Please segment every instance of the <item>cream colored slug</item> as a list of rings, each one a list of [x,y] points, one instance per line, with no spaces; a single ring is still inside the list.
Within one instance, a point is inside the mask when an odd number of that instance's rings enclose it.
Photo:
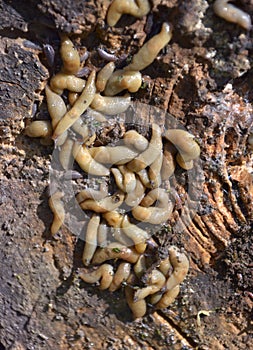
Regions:
[[[160,33],[154,36],[142,46],[140,50],[134,55],[132,61],[129,65],[124,68],[125,71],[139,71],[144,69],[148,66],[154,61],[161,49],[165,47],[168,44],[172,37],[172,29],[171,25],[167,23],[163,23]]]
[[[155,269],[153,269],[149,275],[147,280],[145,284],[148,286],[138,289],[134,294],[134,300],[135,302],[145,298],[150,295],[155,293],[161,290],[161,288],[165,285],[165,281],[166,281],[165,277],[159,270]]]
[[[44,137],[42,138],[50,137],[52,134],[52,129],[51,122],[46,120],[36,120],[38,121],[34,121],[26,127],[25,132],[26,135],[30,137]]]
[[[136,177],[136,185],[133,191],[126,194],[125,201],[125,202],[128,206],[133,207],[137,206],[141,201],[143,198],[145,194],[145,188],[142,183],[138,177]]]
[[[82,190],[76,195],[76,199],[79,204],[84,201],[88,199],[100,200],[104,198],[108,195],[107,186],[103,183],[102,183],[99,190],[95,190],[91,188],[89,188]]]
[[[109,26],[115,26],[123,14],[128,14],[138,18],[140,18],[147,14],[150,10],[150,5],[148,0],[113,0],[109,8],[107,15],[107,22]]]
[[[63,145],[61,147],[59,153],[59,159],[62,166],[64,170],[71,169],[74,161],[74,158],[72,153],[74,142],[72,139],[68,138],[67,138]]]
[[[61,199],[64,195],[64,193],[62,192],[56,191],[49,199],[49,206],[54,215],[54,218],[51,227],[51,234],[53,235],[57,233],[63,224],[64,223],[65,215],[65,211],[63,203]]]
[[[126,281],[130,275],[131,271],[131,264],[127,262],[122,262],[118,267],[114,275],[113,280],[108,290],[112,292],[115,291],[121,287],[122,283]]]
[[[137,283],[137,279],[135,275],[132,272],[127,280],[127,285],[125,288],[125,294],[127,303],[133,314],[134,319],[143,317],[146,313],[147,309],[146,301],[143,299],[136,301],[134,299],[134,289],[130,286],[136,283]]]
[[[132,209],[132,213],[135,218],[140,221],[144,222],[148,222],[152,224],[161,224],[166,222],[169,218],[172,212],[173,208],[173,204],[169,200],[168,194],[164,190],[160,188],[156,188],[149,192],[143,199],[140,204]],[[150,207],[155,201],[159,201],[155,207]]]
[[[62,71],[67,74],[75,74],[79,71],[80,67],[80,57],[78,52],[74,46],[73,43],[67,36],[63,35],[61,39],[61,45],[60,52],[63,64]]]
[[[247,30],[250,30],[252,26],[251,19],[250,15],[247,13],[241,10],[232,4],[228,4],[229,0],[216,0],[213,5],[213,9],[216,15],[220,17],[221,17],[229,22],[235,23]]]
[[[91,272],[88,272],[80,274],[80,277],[84,282],[89,283],[95,283],[99,281],[100,281],[100,287],[98,287],[102,290],[108,289],[110,286],[113,280],[114,273],[113,268],[110,264],[103,264],[96,269]]]
[[[173,271],[169,278],[167,279],[166,284],[166,289],[169,290],[173,289],[175,287],[183,281],[188,272],[189,268],[189,261],[187,257],[184,253],[181,253],[177,247],[173,246],[171,246],[168,251],[171,264],[173,268]]]
[[[92,259],[97,248],[98,228],[99,228],[100,220],[100,216],[94,213],[88,223],[85,238],[85,244],[83,253],[82,260],[85,266],[87,266],[90,264],[91,260]]]
[[[138,172],[144,169],[148,166],[152,164],[160,154],[162,150],[163,144],[162,145],[161,130],[160,128],[156,123],[152,124],[152,136],[149,144],[146,150],[141,153],[140,154],[140,155],[128,163],[127,166],[129,169],[135,172]]]
[[[172,289],[165,292],[161,297],[158,301],[154,299],[152,300],[151,298],[151,303],[154,304],[155,304],[156,309],[161,309],[166,308],[175,301],[175,300],[178,295],[180,290],[180,286],[178,285]]]
[[[76,161],[79,165],[86,173],[95,175],[100,176],[108,176],[110,173],[109,169],[104,166],[93,159],[85,145],[81,145],[76,142],[73,147],[73,155]]]
[[[180,155],[185,162],[188,162],[195,159],[199,157],[200,153],[200,148],[198,144],[195,140],[195,136],[184,130],[178,129],[169,129],[171,130],[166,130],[164,133],[165,138],[171,142],[178,151]]]
[[[119,259],[132,263],[136,263],[139,257],[139,255],[134,248],[130,247],[127,247],[117,242],[111,242],[107,247],[103,248],[98,248],[94,255],[93,259],[92,260],[92,264],[100,264],[108,260]]]
[[[84,80],[73,75],[68,74],[68,75],[62,72],[59,72],[51,78],[50,82],[50,86],[51,90],[60,95],[62,94],[65,89],[69,90],[69,91],[77,93],[81,93],[83,90],[86,84],[85,80]]]
[[[149,143],[147,139],[136,131],[134,130],[129,130],[124,134],[123,138],[124,142],[127,147],[132,148],[132,147],[141,152],[142,152],[148,147]]]
[[[103,92],[109,79],[113,72],[115,68],[115,66],[114,62],[109,62],[98,72],[96,82],[96,87],[98,92]]]
[[[130,105],[131,101],[131,98],[129,94],[125,94],[124,96],[115,96],[111,97],[107,96],[101,96],[101,95],[97,93],[94,98],[90,106],[92,108],[95,110],[108,115],[115,115],[126,111]]]
[[[139,253],[143,253],[146,249],[146,241],[149,237],[149,235],[146,231],[131,223],[128,216],[126,215],[125,215],[122,221],[121,227],[122,227],[124,233],[134,242],[136,251]]]
[[[91,103],[96,93],[95,80],[95,78],[96,74],[94,70],[90,75],[87,81],[87,83],[81,94],[74,105],[72,107],[64,116],[59,122],[57,125],[55,131],[54,129],[53,139],[56,139],[75,123],[75,122],[84,112]]]
[[[136,157],[139,153],[137,151],[129,148],[128,147],[119,145],[120,146],[102,146],[89,148],[89,152],[91,156],[92,157],[98,162],[104,163],[107,164],[119,164],[117,165],[125,164]]]
[[[96,212],[97,213],[102,213],[114,211],[117,208],[123,203],[124,197],[124,193],[120,191],[118,191],[112,195],[101,199],[101,200],[88,199],[83,201],[84,202],[80,203],[80,207],[84,210],[91,210]]]
[[[140,72],[139,71],[129,70],[128,71],[122,70],[116,70],[110,77],[107,83],[105,88],[104,93],[107,96],[113,96],[121,92],[122,91],[127,89],[128,91],[133,93],[138,91],[141,86],[142,82],[142,77]]]

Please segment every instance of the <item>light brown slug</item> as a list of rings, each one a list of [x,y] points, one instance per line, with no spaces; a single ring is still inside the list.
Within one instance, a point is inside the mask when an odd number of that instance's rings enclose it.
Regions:
[[[134,294],[134,300],[135,302],[145,298],[150,295],[155,293],[161,290],[161,289],[164,285],[166,280],[164,275],[158,270],[157,269],[153,269],[149,275],[147,280],[145,284],[148,286],[138,289]]]
[[[109,26],[115,26],[123,14],[128,14],[138,18],[140,18],[147,14],[150,10],[150,5],[148,0],[123,0],[125,1],[119,0],[113,0],[108,10],[107,17],[107,22]]]
[[[200,153],[200,148],[197,142],[194,140],[195,136],[184,130],[178,129],[169,129],[171,130],[166,130],[164,133],[164,137],[168,140],[174,145],[185,162],[188,162],[195,159],[199,157]]]
[[[63,203],[61,199],[64,195],[64,193],[58,191],[51,195],[51,196],[49,199],[49,206],[54,215],[53,221],[51,227],[51,234],[53,235],[57,233],[63,224],[64,223],[65,215],[65,211]]]
[[[78,93],[74,92],[69,92],[68,95],[68,100],[71,106],[73,106],[77,99],[78,99],[79,95]]]
[[[46,120],[39,120],[31,122],[25,129],[25,134],[30,137],[44,137],[42,138],[50,137],[52,134],[52,129],[51,122]]]
[[[67,74],[75,74],[79,71],[80,67],[80,57],[78,52],[74,46],[72,41],[65,35],[64,34],[61,38],[61,42],[60,53],[63,64],[62,71]]]
[[[68,138],[67,138],[63,145],[61,147],[59,153],[59,159],[62,166],[64,170],[71,169],[74,161],[74,157],[73,157],[72,153],[74,142],[72,139]]]
[[[56,93],[60,95],[62,94],[65,89],[69,90],[69,91],[77,93],[81,93],[83,90],[86,84],[85,80],[84,80],[73,75],[68,75],[64,73],[60,72],[59,72],[51,78],[50,83],[50,88]]]
[[[101,95],[97,93],[94,98],[90,106],[91,108],[95,109],[95,110],[108,115],[115,115],[126,111],[130,105],[131,101],[131,98],[129,94],[125,94],[124,96],[115,96],[111,97],[107,96],[101,96]]]
[[[153,163],[160,154],[162,150],[163,144],[162,146],[161,130],[159,126],[153,122],[152,127],[152,136],[149,144],[146,150],[141,153],[134,159],[127,164],[127,167],[131,170],[135,172],[138,172],[144,169],[148,166]]]
[[[103,92],[109,79],[113,72],[115,68],[115,64],[113,62],[109,62],[98,72],[96,82],[96,87],[98,92]]]
[[[176,156],[176,161],[180,167],[186,170],[188,170],[192,169],[194,164],[193,165],[193,160],[185,161],[184,157],[179,153]]]
[[[133,191],[126,194],[125,201],[126,204],[131,207],[135,207],[136,206],[140,203],[144,196],[145,192],[145,188],[142,183],[138,177],[136,177],[136,185]]]
[[[88,127],[83,121],[81,118],[78,118],[74,123],[71,128],[72,129],[79,135],[82,137],[82,141],[86,143],[86,142],[89,138],[91,135],[90,136],[90,131]]]
[[[133,270],[134,268],[134,272],[139,279],[143,276],[146,270],[146,258],[144,254],[141,254],[139,258],[135,264]]]
[[[161,151],[160,153],[153,163],[150,166],[148,172],[149,177],[151,186],[152,188],[156,188],[160,186],[162,181],[161,175],[161,171],[163,160],[163,154]]]
[[[140,204],[132,209],[132,213],[134,218],[142,222],[148,222],[152,224],[161,224],[166,222],[169,218],[172,212],[173,208],[173,204],[169,200],[168,194],[164,190],[160,188],[156,188],[149,192],[147,196],[144,197]],[[155,207],[148,206],[153,204],[156,200],[158,202]]]
[[[102,221],[99,226],[98,228],[97,241],[97,245],[102,248],[106,247],[107,243],[108,231],[108,227],[105,221]]]
[[[174,172],[176,167],[174,156],[176,152],[176,150],[174,146],[169,142],[167,142],[164,144],[163,151],[163,159],[161,171],[161,177],[163,181],[166,180],[168,180]]]
[[[92,157],[98,162],[108,164],[119,164],[117,165],[125,164],[136,157],[138,154],[138,152],[127,147],[122,145],[123,146],[119,145],[120,146],[102,146],[89,148],[89,152]]]
[[[104,212],[103,217],[107,222],[110,226],[115,227],[121,227],[121,224],[123,219],[123,215],[118,212],[115,210],[112,211]]]
[[[114,210],[120,206],[123,202],[124,198],[124,194],[120,190],[112,195],[106,197],[100,200],[88,199],[80,203],[80,207],[84,210],[91,210],[96,212],[97,213],[104,213],[109,211],[110,212]]]
[[[232,4],[228,4],[229,0],[216,0],[213,5],[213,9],[216,15],[224,19],[229,22],[235,23],[247,30],[250,30],[252,26],[251,19],[249,14],[241,10]]]
[[[146,241],[149,237],[149,235],[146,231],[131,223],[128,216],[126,215],[125,215],[122,221],[121,227],[122,227],[124,233],[134,242],[136,251],[139,253],[143,253],[146,249]]]
[[[125,165],[119,165],[118,167],[123,177],[123,184],[124,192],[126,193],[130,193],[135,189],[136,185],[136,178],[135,174],[128,169]]]
[[[158,292],[154,294],[150,297],[150,302],[151,304],[155,304],[155,308],[157,309],[161,309],[166,308],[175,301],[175,300],[178,295],[180,290],[180,286],[178,285],[172,289],[165,292],[166,293]]]
[[[143,169],[137,172],[136,173],[136,174],[140,180],[144,187],[148,188],[152,188],[151,183],[149,178],[148,169]]]
[[[104,166],[93,159],[85,145],[80,145],[80,144],[76,142],[73,147],[73,154],[74,158],[79,165],[86,173],[98,176],[108,176],[110,173],[109,169]]]
[[[170,258],[168,257],[164,259],[160,262],[160,263],[158,267],[159,270],[163,273],[166,278],[169,272],[170,273],[172,269],[172,264],[171,266]]]
[[[169,290],[173,289],[174,287],[182,282],[187,274],[189,269],[189,261],[187,257],[184,253],[181,253],[177,247],[173,246],[170,246],[168,250],[170,261],[173,267],[173,271],[169,278],[167,279],[166,284],[166,289]]]
[[[96,189],[89,188],[82,190],[76,195],[76,199],[79,204],[87,199],[89,199],[91,198],[95,200],[100,200],[104,198],[108,195],[107,186],[103,183],[102,183],[99,190],[94,190]]]
[[[145,299],[142,299],[138,301],[134,301],[134,289],[130,286],[133,285],[138,282],[137,281],[136,276],[132,273],[127,280],[127,284],[128,284],[125,288],[125,294],[127,303],[133,314],[133,316],[135,319],[143,317],[146,313],[147,309],[147,307]]]
[[[128,91],[133,93],[138,91],[141,86],[142,82],[142,77],[140,72],[131,70],[126,71],[122,70],[116,70],[110,77],[107,83],[105,88],[104,93],[107,96],[113,96],[121,92],[122,91],[127,89]]]
[[[93,257],[97,247],[97,244],[98,230],[100,222],[100,216],[94,213],[88,223],[85,238],[85,244],[82,259],[84,265],[87,266],[90,264],[91,260]]]
[[[96,269],[91,272],[88,272],[80,274],[80,277],[84,282],[89,283],[95,283],[99,281],[100,281],[100,287],[98,287],[102,290],[105,290],[109,288],[113,280],[114,273],[113,268],[110,264],[103,264]]]
[[[167,23],[163,23],[160,33],[154,36],[142,46],[138,52],[134,55],[132,61],[129,65],[124,68],[125,71],[139,71],[144,69],[148,66],[154,61],[161,49],[165,47],[168,44],[172,37],[172,29],[171,25]]]
[[[129,130],[124,134],[123,139],[126,146],[132,148],[132,147],[141,152],[142,152],[148,147],[149,143],[147,139],[136,131],[134,130]]]
[[[55,131],[54,129],[53,139],[56,139],[69,128],[74,124],[77,119],[81,116],[90,104],[92,101],[94,97],[96,92],[95,81],[95,76],[96,74],[94,70],[90,75],[87,81],[87,83],[81,94],[74,105],[72,107],[64,116],[59,122],[57,125]]]
[[[125,282],[128,278],[131,272],[131,264],[127,262],[122,262],[118,267],[114,275],[113,280],[109,288],[109,291],[113,292],[120,288],[123,282]]]
[[[136,263],[139,257],[139,255],[134,248],[130,247],[127,247],[117,242],[111,242],[107,247],[103,248],[98,248],[94,255],[93,259],[92,260],[92,264],[96,264],[94,265],[101,264],[107,260],[120,259],[132,263]]]
[[[160,300],[155,304],[156,309],[161,309],[166,308],[175,301],[175,300],[178,295],[180,290],[180,286],[178,285],[176,286],[170,290],[166,291],[162,296]]]

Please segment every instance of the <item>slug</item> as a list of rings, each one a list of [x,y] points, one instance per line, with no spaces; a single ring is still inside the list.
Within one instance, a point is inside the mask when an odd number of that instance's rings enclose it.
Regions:
[[[228,21],[229,22],[235,23],[247,30],[250,30],[252,26],[250,15],[233,5],[228,3],[230,1],[226,0],[216,0],[213,5],[213,9],[216,15]]]
[[[134,248],[128,247],[125,246],[117,242],[111,242],[107,247],[103,248],[98,248],[94,255],[93,259],[92,260],[92,264],[98,265],[108,260],[121,259],[128,262],[132,263],[136,263],[139,257],[139,255]]]
[[[61,39],[61,43],[60,52],[63,64],[62,71],[67,74],[75,74],[79,71],[80,65],[80,57],[78,52],[74,46],[72,42],[67,36],[63,35]]]
[[[94,213],[88,223],[85,238],[85,244],[83,253],[82,260],[85,266],[89,265],[91,260],[93,257],[97,247],[97,244],[98,230],[100,222],[100,216]]]
[[[131,102],[131,98],[129,94],[125,94],[124,96],[113,96],[115,97],[101,96],[99,93],[95,94],[94,98],[90,106],[92,108],[95,110],[108,115],[114,115],[125,112],[128,108],[129,107]]]
[[[135,17],[140,18],[147,14],[150,10],[150,5],[148,0],[123,0],[125,1],[119,0],[113,0],[108,10],[107,17],[107,22],[109,26],[113,26],[116,25],[120,18],[121,18],[122,14],[127,14],[132,15]]]
[[[142,46],[138,52],[134,55],[132,61],[129,65],[124,68],[125,71],[139,71],[144,69],[152,63],[155,59],[162,48],[163,48],[168,44],[172,37],[172,26],[167,23],[163,23],[160,33],[154,36]]]
[[[51,195],[51,196],[49,199],[49,206],[54,215],[53,221],[51,225],[51,234],[53,235],[57,233],[61,227],[64,222],[65,216],[65,211],[63,203],[61,200],[61,199],[64,195],[64,193],[58,191]]]
[[[110,78],[109,78],[105,88],[104,93],[107,96],[113,96],[121,92],[122,91],[127,89],[128,91],[133,93],[138,91],[141,86],[142,82],[142,77],[140,72],[139,71],[131,70],[126,71],[124,70],[116,70],[115,72],[111,74]]]
[[[96,74],[94,70],[90,75],[87,81],[87,83],[81,94],[75,103],[72,107],[64,116],[59,122],[54,130],[53,139],[56,139],[69,128],[74,124],[76,120],[80,117],[91,103],[94,97],[96,92],[95,81],[95,76]]]
[[[104,290],[108,289],[111,284],[113,280],[114,273],[113,268],[110,264],[104,264],[100,266],[95,270],[91,272],[83,273],[79,275],[82,280],[87,283],[95,283],[99,281],[100,281],[100,286],[98,287],[102,290]]]

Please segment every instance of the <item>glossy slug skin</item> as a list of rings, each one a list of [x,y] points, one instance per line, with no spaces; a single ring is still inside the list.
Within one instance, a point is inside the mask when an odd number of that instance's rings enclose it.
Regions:
[[[167,279],[166,284],[166,289],[169,290],[173,289],[174,287],[182,282],[187,274],[189,269],[189,261],[186,255],[180,252],[178,248],[174,246],[171,246],[168,251],[171,264],[173,267],[173,271],[170,277]]]
[[[68,75],[64,73],[60,72],[59,72],[51,78],[50,83],[50,88],[56,93],[60,95],[62,94],[65,89],[69,90],[69,91],[77,93],[81,93],[83,90],[86,84],[85,80],[84,80],[73,75]]]
[[[144,253],[144,252],[146,248],[146,241],[149,237],[149,235],[146,231],[131,223],[128,216],[126,214],[123,219],[121,226],[125,234],[133,241],[135,245],[135,249],[136,249],[138,253]]]
[[[145,188],[142,183],[138,177],[136,177],[136,185],[133,191],[128,193],[127,194],[125,198],[125,202],[128,206],[133,207],[137,206],[140,203],[144,196],[145,192]]]
[[[145,299],[140,299],[139,301],[135,301],[134,298],[134,289],[130,286],[137,283],[137,279],[132,272],[127,280],[127,284],[128,284],[125,288],[125,294],[127,303],[133,314],[134,319],[143,317],[146,313],[147,309],[147,307]]]
[[[81,145],[76,142],[73,147],[73,154],[74,158],[79,165],[86,173],[95,175],[100,176],[108,176],[110,173],[109,169],[104,166],[93,159],[85,145]]]
[[[41,121],[37,120],[39,121],[34,121],[26,127],[25,132],[26,135],[30,137],[42,137],[44,138],[52,135],[52,128],[51,123],[50,121],[42,120]]]
[[[138,154],[138,152],[125,146],[98,146],[100,147],[95,147],[89,148],[89,152],[92,157],[98,162],[99,162],[107,164],[120,164],[118,165],[124,164],[135,158]]]
[[[121,287],[121,284],[127,280],[130,274],[131,270],[131,264],[127,262],[122,262],[118,267],[114,275],[113,280],[108,290],[112,292],[115,291]]]
[[[155,303],[156,310],[157,309],[161,309],[166,308],[175,301],[175,300],[178,295],[180,290],[180,286],[178,285],[172,289],[167,291],[161,296],[160,300],[156,303],[154,301],[156,300],[152,300],[151,302],[152,304]]]
[[[94,97],[96,92],[95,81],[95,71],[93,71],[90,75],[87,81],[87,83],[81,94],[74,105],[72,107],[64,116],[59,122],[57,125],[53,135],[53,139],[56,139],[69,128],[73,125],[76,120],[81,116],[90,104],[92,101]]]
[[[107,83],[105,88],[104,93],[107,96],[113,96],[117,94],[126,89],[130,92],[134,93],[138,91],[141,86],[142,82],[142,77],[140,72],[136,71],[129,70],[129,71],[120,70],[116,70],[110,77]]]
[[[80,57],[78,52],[74,46],[72,42],[68,37],[64,35],[61,39],[61,45],[60,52],[63,64],[62,71],[67,74],[75,74],[79,71],[80,67]]]
[[[141,153],[140,154],[140,155],[127,164],[127,167],[131,170],[135,172],[138,172],[144,169],[148,166],[153,163],[160,154],[162,150],[163,145],[162,144],[161,131],[160,127],[156,124],[152,124],[152,136],[149,144],[146,150]]]
[[[87,283],[95,283],[99,281],[100,281],[100,287],[98,287],[102,290],[108,289],[111,284],[113,280],[114,273],[113,268],[110,264],[103,264],[96,269],[91,272],[84,273],[80,274],[80,278]]]
[[[195,159],[199,157],[200,153],[200,148],[197,142],[194,140],[195,136],[184,130],[178,129],[169,129],[164,132],[164,137],[172,143],[178,151],[184,160],[185,161],[190,161]]]
[[[162,48],[168,44],[172,37],[172,29],[171,25],[167,23],[163,23],[161,31],[144,44],[140,49],[133,57],[132,61],[129,65],[124,68],[125,71],[139,71],[144,69],[152,63],[155,59]]]
[[[53,221],[51,227],[51,234],[53,235],[57,233],[61,227],[64,222],[65,216],[65,211],[63,203],[61,199],[64,195],[64,193],[62,192],[54,192],[49,199],[49,206],[54,215]]]
[[[164,285],[166,280],[164,275],[158,270],[157,269],[153,269],[148,277],[148,278],[145,284],[148,286],[139,289],[135,292],[134,297],[134,301],[138,301],[142,299],[144,299],[149,295],[153,294],[159,291]]]
[[[128,14],[133,16],[139,18],[147,14],[150,10],[150,5],[148,0],[117,0],[113,0],[108,10],[107,17],[107,22],[109,26],[115,26],[123,14]]]
[[[228,21],[229,22],[235,23],[247,30],[250,30],[252,26],[251,19],[250,15],[247,13],[241,10],[232,4],[228,3],[230,1],[226,0],[216,0],[213,5],[213,9],[216,15]]]
[[[131,101],[131,98],[129,94],[127,94],[123,96],[116,96],[112,97],[106,96],[101,96],[101,95],[97,93],[94,98],[90,106],[95,110],[108,115],[115,115],[126,111],[130,105]]]
[[[93,199],[88,199],[84,201],[80,204],[80,207],[84,210],[91,210],[96,212],[97,213],[104,213],[109,211],[110,212],[114,210],[120,206],[123,202],[124,198],[124,194],[119,191],[113,195],[109,196],[106,197],[98,201]]]
[[[139,151],[141,152],[148,148],[149,143],[147,139],[136,131],[134,130],[129,130],[124,134],[123,138],[124,142],[127,147],[133,147]]]
[[[61,147],[59,153],[59,159],[62,166],[64,170],[71,169],[72,169],[72,167],[74,160],[72,153],[74,142],[72,139],[68,138],[67,138],[63,145]]]
[[[112,62],[110,62],[107,64],[98,72],[96,82],[96,87],[98,92],[103,92],[109,79],[113,72],[115,68],[115,64]]]
[[[91,260],[93,257],[97,247],[97,242],[98,230],[100,222],[100,216],[94,213],[88,223],[85,238],[85,244],[83,253],[82,260],[85,266],[87,266],[90,264]]]
[[[103,184],[100,185],[100,190],[96,190],[91,188],[89,188],[82,190],[76,195],[76,199],[79,204],[87,199],[101,200],[101,199],[105,198],[108,194],[107,190],[107,186]]]
[[[92,264],[100,264],[108,260],[117,259],[121,259],[127,262],[134,263],[138,260],[139,256],[135,249],[131,247],[127,247],[117,242],[112,242],[114,243],[110,243],[107,247],[103,248],[98,248],[94,255],[93,259],[92,260]]]

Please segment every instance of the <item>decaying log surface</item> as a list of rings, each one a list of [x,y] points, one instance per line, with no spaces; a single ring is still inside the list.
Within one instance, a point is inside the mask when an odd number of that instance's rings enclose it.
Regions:
[[[195,349],[247,349],[252,343],[252,322],[250,315],[253,301],[252,288],[252,229],[253,215],[252,152],[246,142],[253,125],[252,94],[252,32],[248,33],[236,25],[226,22],[214,15],[211,1],[152,1],[152,12],[141,20],[124,15],[115,28],[108,28],[104,20],[110,1],[64,1],[25,1],[0,1],[0,93],[1,97],[0,124],[1,147],[0,152],[0,196],[1,240],[0,253],[0,349]],[[75,278],[74,269],[81,266],[82,243],[64,227],[54,239],[50,239],[49,230],[52,215],[47,203],[46,189],[52,150],[52,146],[42,146],[37,139],[28,139],[23,133],[24,125],[34,116],[38,119],[47,118],[43,91],[51,73],[59,68],[59,32],[71,33],[80,52],[85,46],[91,53],[88,63],[89,67],[102,67],[104,63],[97,54],[96,48],[101,45],[119,55],[135,53],[147,38],[155,34],[163,21],[170,21],[174,27],[173,40],[153,64],[144,71],[144,85],[134,96],[134,100],[157,106],[171,114],[196,136],[201,148],[201,165],[204,176],[203,190],[196,215],[190,224],[179,232],[164,230],[158,235],[161,245],[175,244],[184,247],[191,259],[191,269],[178,298],[169,309],[149,314],[141,320],[133,322],[122,291],[111,294],[81,282]],[[42,50],[42,44],[50,43],[56,50],[56,67],[49,69]],[[239,1],[242,8],[253,16],[253,7],[249,1]]]

